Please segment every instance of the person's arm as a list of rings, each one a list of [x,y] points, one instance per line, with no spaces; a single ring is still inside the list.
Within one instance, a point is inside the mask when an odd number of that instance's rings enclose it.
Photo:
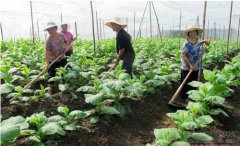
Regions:
[[[201,45],[206,44],[208,47],[210,44],[210,40],[204,40],[200,41],[200,43]]]
[[[195,65],[191,64],[187,57],[186,56],[186,55],[183,51],[181,54],[181,58],[182,57],[184,62],[188,65],[190,69],[194,70]]]
[[[184,43],[182,48],[181,51],[181,56],[186,65],[189,66],[190,69],[194,70],[195,65],[190,63],[190,62],[186,55],[188,53],[189,49],[189,44],[188,43]]]
[[[115,66],[116,65],[120,62],[121,58],[123,55],[125,51],[125,48],[121,48],[123,49],[120,49],[116,60],[115,62]]]
[[[50,63],[50,59],[49,61],[50,56],[50,52],[51,44],[49,40],[47,40],[45,47],[45,57],[46,65],[48,66]]]

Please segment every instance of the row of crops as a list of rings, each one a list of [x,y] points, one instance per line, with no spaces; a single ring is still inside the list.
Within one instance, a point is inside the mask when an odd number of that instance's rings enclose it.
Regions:
[[[44,111],[40,113],[35,113],[28,117],[20,116],[6,118],[1,116],[1,145],[8,145],[20,138],[25,138],[28,144],[41,145],[52,145],[57,143],[48,137],[50,135],[63,135],[80,127],[75,122],[82,119],[88,119],[93,124],[101,120],[101,116],[111,115],[115,115],[123,117],[126,113],[123,104],[125,102],[139,100],[145,95],[155,92],[159,87],[169,85],[179,80],[180,62],[180,52],[178,48],[178,39],[163,39],[163,44],[157,39],[140,39],[133,42],[136,54],[136,58],[133,67],[133,79],[127,74],[122,71],[120,65],[110,72],[107,71],[116,55],[115,50],[115,39],[100,40],[97,45],[97,53],[94,58],[92,41],[80,40],[76,41],[74,45],[74,53],[68,60],[68,64],[63,68],[59,68],[56,76],[49,80],[54,81],[59,93],[66,95],[69,99],[74,100],[80,98],[84,98],[86,104],[91,105],[91,109],[82,109],[70,111],[69,107],[63,106],[57,107],[58,114],[51,116],[45,115]],[[19,40],[16,42],[1,42],[1,84],[0,88],[1,94],[1,103],[23,106],[27,103],[49,100],[53,100],[54,96],[47,93],[47,74],[41,76],[35,84],[29,89],[23,90],[23,86],[29,82],[41,72],[45,68],[44,53],[44,46],[43,42],[38,42],[33,49],[30,40]],[[192,86],[200,86],[199,91],[192,91],[189,96],[196,102],[189,103],[187,111],[179,111],[167,115],[175,121],[177,116],[184,119],[177,123],[181,131],[174,129],[176,131],[182,132],[183,135],[180,140],[188,141],[186,134],[188,130],[193,130],[208,125],[212,120],[210,116],[212,114],[226,113],[219,108],[209,113],[212,105],[224,103],[223,97],[229,95],[231,90],[226,86],[234,84],[238,84],[236,74],[234,77],[230,75],[231,68],[226,65],[225,74],[218,71],[205,71],[204,76],[208,83],[193,82]],[[203,59],[204,66],[213,64],[219,60],[223,60],[226,56],[226,46],[224,41],[213,42],[207,51]],[[236,44],[232,44],[229,53],[236,52],[237,49]],[[234,69],[234,64],[239,65],[239,56],[230,64]],[[205,95],[210,90],[219,90],[223,91],[219,93],[212,92],[211,95]],[[175,137],[175,139],[165,139],[164,144],[180,139]],[[223,88],[211,89],[215,84],[219,84]],[[212,98],[208,101],[202,100],[202,94],[207,97]],[[195,120],[200,117],[200,124],[190,121],[184,120]],[[184,122],[192,122],[183,124],[185,127],[181,129],[181,124]],[[160,136],[157,136],[157,142],[162,140]],[[199,99],[195,99],[197,94],[201,94]],[[84,97],[78,97],[79,93],[84,94]],[[196,105],[201,106],[200,109],[196,109]],[[208,120],[204,124],[203,120]],[[238,70],[234,72],[239,74]],[[232,81],[227,84],[226,81]],[[195,135],[197,137],[203,135]],[[106,78],[102,79],[103,75]]]

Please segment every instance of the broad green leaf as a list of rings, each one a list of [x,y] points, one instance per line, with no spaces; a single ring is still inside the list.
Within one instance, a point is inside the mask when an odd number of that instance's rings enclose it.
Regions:
[[[69,109],[66,105],[65,107],[58,107],[57,111],[60,113],[61,113],[66,117],[69,113]]]
[[[12,92],[14,90],[14,86],[8,83],[4,83],[6,84],[1,84],[0,87],[0,94],[6,94]]]
[[[59,84],[59,86],[58,86],[60,91],[65,91],[69,88],[69,84],[67,83],[65,84]]]
[[[223,110],[219,108],[215,109],[209,109],[211,110],[207,112],[211,115],[219,115],[220,113],[228,117],[229,117],[227,113]]]
[[[63,120],[65,119],[61,116],[59,115],[55,115],[53,116],[52,116],[48,118],[48,122],[58,122]]]
[[[100,104],[101,101],[104,97],[102,93],[99,93],[95,95],[89,94],[85,94],[85,101],[86,103],[90,103],[94,105],[96,105]]]
[[[77,126],[74,124],[69,124],[71,125],[67,125],[65,128],[65,130],[69,130],[72,131],[77,129]]]
[[[210,103],[219,104],[220,104],[220,105],[224,103],[225,99],[223,97],[217,96],[208,96],[204,99],[206,100],[210,102]]]
[[[213,138],[210,136],[204,133],[191,133],[189,137],[190,138],[197,142],[209,142],[213,141]]]
[[[1,126],[19,126],[21,130],[24,129],[28,128],[29,126],[29,125],[26,121],[22,116],[15,116],[17,117],[12,117],[8,119],[4,120],[1,122]]]
[[[34,130],[22,130],[20,131],[21,135],[20,133],[21,136],[27,136],[32,135],[37,132]]]
[[[117,110],[119,111],[119,115],[122,117],[126,116],[125,115],[125,110],[123,106],[120,104],[122,103],[116,102],[114,106],[116,109]]]
[[[127,80],[131,79],[131,76],[127,73],[121,73],[118,78],[120,80]]]
[[[15,140],[20,134],[20,126],[10,125],[5,125],[7,126],[2,126],[0,127],[1,137],[1,144],[6,145],[7,145],[11,142]]]
[[[203,83],[198,81],[193,81],[187,84],[190,85],[193,87],[199,87],[203,85]]]
[[[56,134],[65,135],[65,133],[61,126],[55,122],[52,122],[48,123],[42,127],[41,126],[40,132],[45,135],[52,135]]]
[[[70,111],[69,116],[70,118],[81,119],[86,117],[88,115],[84,112],[79,110],[75,110],[71,112]]]
[[[211,116],[207,115],[205,115],[198,117],[196,120],[196,122],[201,126],[199,127],[204,127],[208,124],[212,123],[214,121]]]
[[[190,146],[190,143],[189,143],[185,141],[177,141],[172,144],[170,145],[173,146]]]
[[[91,116],[90,119],[90,123],[94,123],[93,124],[98,122],[99,120],[99,116]]]
[[[62,79],[62,77],[58,76],[56,76],[51,78],[47,81],[52,82],[61,81]]]
[[[165,140],[169,142],[170,143],[173,141],[180,139],[181,137],[178,129],[174,128],[164,128],[160,129],[154,129],[154,134],[156,138],[157,142],[159,140]]]
[[[101,114],[120,114],[120,112],[114,107],[109,107],[105,106],[100,108]]]
[[[193,122],[183,122],[180,126],[185,129],[188,130],[194,130],[198,128],[198,127],[197,123]]]
[[[79,92],[83,92],[92,93],[96,93],[96,91],[95,87],[89,86],[83,86],[79,88],[75,91]]]

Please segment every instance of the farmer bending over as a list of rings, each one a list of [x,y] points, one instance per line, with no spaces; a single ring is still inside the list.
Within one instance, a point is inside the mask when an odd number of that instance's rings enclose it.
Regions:
[[[120,19],[120,18],[117,17],[111,20],[104,24],[107,26],[117,33],[116,38],[116,44],[117,58],[114,63],[114,67],[121,61],[119,60],[123,60],[122,70],[123,69],[127,71],[125,72],[132,76],[132,67],[135,57],[135,53],[132,46],[131,41],[131,36],[123,29],[128,26],[127,25],[122,23]]]

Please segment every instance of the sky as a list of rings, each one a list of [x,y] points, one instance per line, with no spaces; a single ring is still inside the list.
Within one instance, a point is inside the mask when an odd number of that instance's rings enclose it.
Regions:
[[[75,36],[75,21],[77,25],[77,33],[81,39],[92,39],[92,19],[91,14],[90,1],[64,0],[53,0],[49,1],[45,0],[33,0],[32,4],[34,27],[35,34],[38,35],[38,29],[40,38],[42,41],[47,35],[47,33],[43,31],[48,21],[53,21],[60,25],[61,23],[61,13],[62,15],[62,21],[67,22],[70,26],[70,30]],[[96,10],[98,17],[99,38],[108,37],[114,37],[115,33],[111,29],[104,27],[103,23],[114,17],[120,17],[124,23],[128,23],[127,31],[134,37],[134,12],[135,14],[135,33],[137,34],[139,27],[147,1],[142,0],[140,1],[128,1],[112,0],[104,1],[98,0],[93,2],[95,32],[97,28],[96,21]],[[187,26],[194,25],[198,16],[200,25],[202,25],[204,2],[202,1],[152,1],[160,24],[161,30],[179,30],[180,20],[180,11],[181,13],[181,30],[185,30]],[[4,39],[19,38],[31,38],[31,30],[32,32],[31,24],[30,5],[30,1],[26,0],[0,0],[0,21],[2,25]],[[230,11],[230,1],[208,1],[207,6],[206,27],[213,28],[215,21],[217,30],[218,29],[228,28]],[[150,9],[148,4],[141,28],[142,36],[149,37],[150,35]],[[232,19],[232,28],[238,29],[240,14],[240,1],[234,1]],[[156,17],[152,6],[151,8],[151,15],[153,27],[153,32],[155,35],[158,31]],[[101,33],[100,34],[100,28],[101,26]],[[101,18],[101,24],[99,23]]]

